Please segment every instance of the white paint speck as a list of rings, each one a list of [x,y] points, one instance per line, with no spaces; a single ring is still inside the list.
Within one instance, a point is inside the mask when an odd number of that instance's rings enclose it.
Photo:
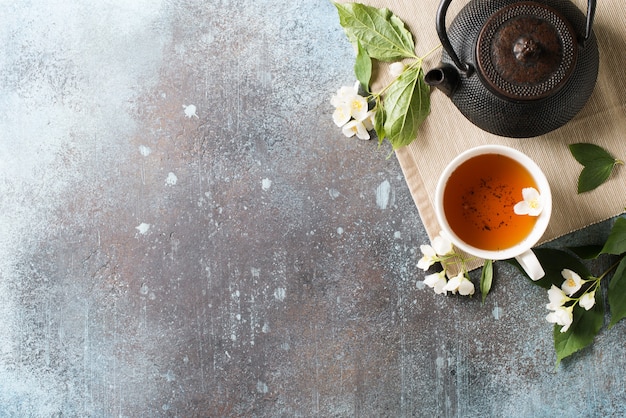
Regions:
[[[149,291],[149,286],[148,288],[147,284],[143,283],[140,288],[140,294],[146,296],[144,295],[148,295]]]
[[[390,198],[391,188],[389,181],[385,180],[377,187],[376,192],[376,203],[379,208],[383,210],[387,209],[389,202]]]
[[[274,297],[278,300],[283,302],[286,296],[286,289],[284,288],[276,288],[274,292]]]
[[[257,392],[265,394],[268,393],[269,389],[267,385],[263,382],[259,380],[257,383]]]
[[[269,190],[272,184],[272,182],[270,179],[266,178],[265,177],[262,181],[262,189],[265,191]]]
[[[139,151],[142,156],[145,157],[149,156],[150,155],[152,151],[150,147],[144,145],[140,145],[139,147]]]
[[[437,357],[435,361],[437,367],[440,368],[444,367],[445,365],[445,358],[441,357]]]
[[[192,104],[188,105],[183,105],[184,113],[187,118],[191,118],[194,117],[199,118],[196,112],[197,110],[196,106]]]
[[[397,239],[401,239],[402,237],[401,232],[399,231],[395,231],[394,234],[394,238]]]
[[[342,235],[344,233],[344,229],[342,227],[338,227],[337,229],[337,233],[338,235]]]
[[[492,316],[493,314],[494,319],[498,320],[502,317],[503,309],[499,307],[496,305],[492,311]]]
[[[176,378],[174,373],[172,370],[168,370],[163,376],[165,378],[167,382],[171,382],[176,380]]]
[[[172,186],[177,184],[178,179],[176,175],[172,172],[169,172],[165,181],[167,185]]]
[[[151,226],[151,225],[146,223],[142,223],[136,227],[140,234],[146,234]]]
[[[421,280],[417,280],[416,283],[416,288],[419,290],[423,290],[425,287],[425,283]]]

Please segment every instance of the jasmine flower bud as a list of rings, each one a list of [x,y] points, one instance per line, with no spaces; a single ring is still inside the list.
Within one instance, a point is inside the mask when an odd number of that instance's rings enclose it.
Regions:
[[[595,291],[587,293],[586,293],[580,298],[579,303],[580,306],[587,310],[590,310],[595,304]]]
[[[395,62],[389,65],[389,73],[395,78],[401,75],[404,70],[405,70],[406,66],[404,63],[400,62]]]

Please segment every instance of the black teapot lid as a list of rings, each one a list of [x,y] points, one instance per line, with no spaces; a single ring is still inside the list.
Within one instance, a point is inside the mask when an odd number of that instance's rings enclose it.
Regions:
[[[533,2],[521,2],[509,5],[499,10],[491,16],[484,25],[479,34],[476,51],[476,57],[479,73],[488,87],[497,94],[509,99],[518,100],[537,100],[554,94],[565,84],[575,68],[578,53],[576,33],[567,20],[551,7]]]

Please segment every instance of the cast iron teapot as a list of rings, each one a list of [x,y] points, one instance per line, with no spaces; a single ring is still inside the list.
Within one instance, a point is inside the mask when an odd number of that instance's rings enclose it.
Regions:
[[[592,27],[596,4],[596,0],[588,0],[586,15],[568,0],[472,0],[458,13],[446,31],[446,13],[452,0],[442,0],[438,9],[436,27],[443,49],[440,67],[429,71],[425,77],[425,82],[443,91],[466,118],[482,129],[500,136],[520,138],[533,137],[547,133],[564,125],[582,109],[593,91],[598,73],[599,55],[595,36]]]

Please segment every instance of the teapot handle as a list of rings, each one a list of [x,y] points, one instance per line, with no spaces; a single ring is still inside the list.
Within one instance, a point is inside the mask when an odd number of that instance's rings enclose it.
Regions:
[[[469,72],[471,69],[470,65],[461,61],[452,46],[447,33],[446,24],[446,16],[451,0],[442,0],[437,11],[436,20],[436,30],[443,48],[448,54],[459,70],[465,73]]]
[[[592,34],[592,29],[596,6],[596,0],[588,0],[587,8],[586,25],[586,31],[584,41],[588,40]]]
[[[448,54],[459,70],[465,73],[471,72],[472,68],[470,64],[462,62],[454,50],[447,35],[446,22],[446,15],[450,4],[452,0],[442,0],[437,11],[436,20],[436,30],[443,48]],[[588,0],[587,5],[587,9],[585,33],[584,41],[587,41],[590,37],[592,33],[592,29],[596,6],[596,0]]]

